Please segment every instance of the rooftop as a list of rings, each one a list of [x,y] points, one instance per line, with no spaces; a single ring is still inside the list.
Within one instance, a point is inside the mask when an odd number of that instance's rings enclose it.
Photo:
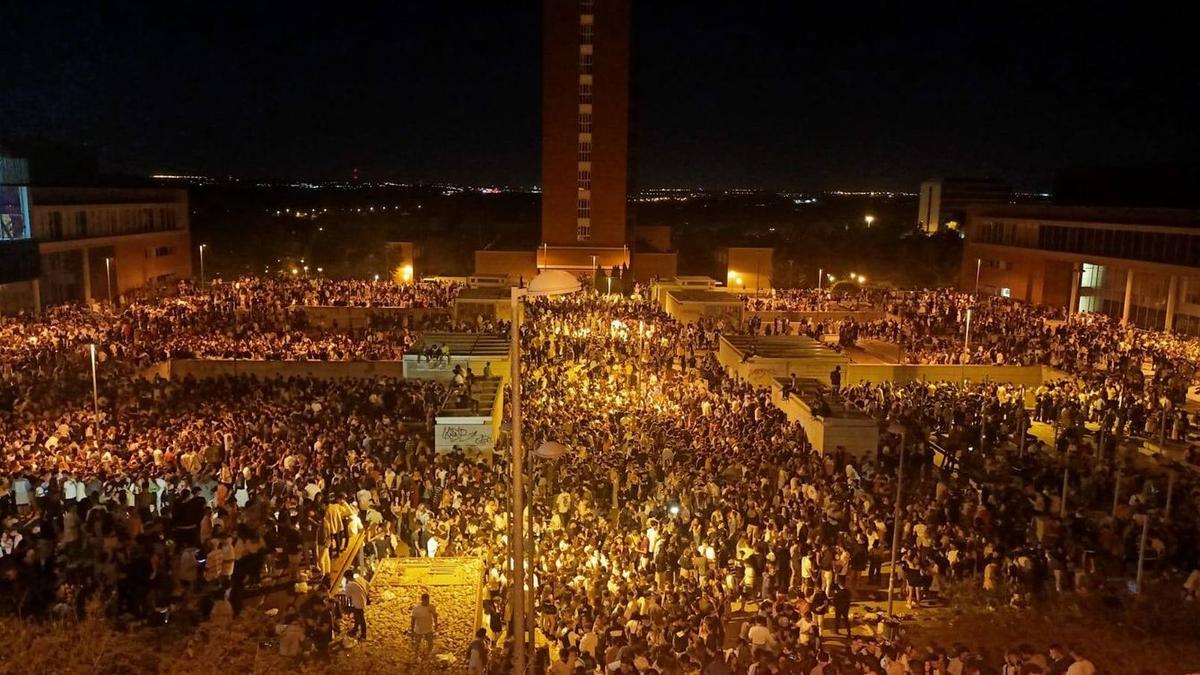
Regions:
[[[752,348],[757,358],[774,358],[783,359],[800,358],[823,359],[840,363],[849,363],[849,358],[826,347],[819,342],[809,337],[800,335],[770,336],[738,335],[724,335],[721,339],[726,342],[740,355],[745,355]]]
[[[1200,227],[1200,210],[1190,209],[1073,206],[1043,205],[1011,205],[975,205],[967,208],[968,216],[974,218],[1002,218],[1125,225],[1136,225],[1190,227]]]
[[[675,289],[668,291],[669,295],[678,302],[695,302],[702,303],[735,305],[739,306],[743,303],[738,296],[720,291],[697,289]]]
[[[501,335],[496,335],[456,332],[429,332],[421,335],[411,349],[409,353],[416,353],[433,344],[449,348],[451,357],[460,356],[493,357],[501,358],[509,355],[509,342]]]

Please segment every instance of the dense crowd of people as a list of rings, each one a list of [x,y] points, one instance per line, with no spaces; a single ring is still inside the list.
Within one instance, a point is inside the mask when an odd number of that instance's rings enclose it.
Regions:
[[[954,582],[978,587],[999,602],[1024,606],[1055,593],[1105,593],[1101,564],[1127,566],[1138,554],[1136,516],[1161,506],[1158,483],[1108,454],[1084,452],[1083,421],[1110,420],[1113,431],[1147,433],[1150,416],[1138,420],[1118,389],[1096,401],[1066,382],[1032,392],[997,384],[853,385],[838,394],[881,422],[907,427],[904,455],[898,437],[885,432],[873,454],[817,453],[765,390],[727,375],[712,354],[720,336],[717,325],[674,322],[639,289],[630,297],[590,293],[531,301],[521,332],[525,445],[559,441],[571,450],[563,458],[534,463],[532,514],[537,545],[533,590],[541,647],[533,657],[542,673],[974,673],[1096,672],[1080,648],[1018,649],[989,663],[966,648],[916,648],[893,634],[882,615],[851,621],[850,604],[887,585],[885,567],[898,529],[898,584],[909,611],[918,611]],[[293,305],[370,302],[370,282],[244,280],[108,310],[62,309],[43,319],[6,321],[2,329],[33,348],[7,350],[0,399],[0,513],[4,518],[0,557],[6,603],[26,616],[74,615],[99,602],[112,617],[148,621],[229,621],[250,597],[276,584],[306,586],[280,620],[280,652],[328,657],[343,613],[328,591],[345,588],[350,614],[359,619],[374,559],[389,555],[473,555],[485,562],[485,649],[472,650],[472,668],[505,673],[511,642],[507,436],[492,459],[432,450],[432,415],[451,390],[474,387],[474,373],[458,374],[449,386],[423,381],[220,378],[174,381],[141,379],[132,368],[147,352],[176,349],[169,326],[194,327],[198,340],[227,328],[231,353],[285,359],[289,351],[257,353],[245,343],[288,320]],[[1197,567],[1196,493],[1181,482],[1170,522],[1155,520],[1150,545],[1182,570]],[[1036,400],[1032,417],[1063,421],[1058,449],[1018,443],[1029,423],[1025,398]],[[1083,509],[1109,499],[1118,480],[1129,497],[1120,516],[1096,523]],[[104,356],[95,408],[80,345],[99,342]],[[354,573],[343,583],[332,564],[359,534],[365,539]],[[976,449],[957,472],[937,470],[934,447]],[[346,358],[371,358],[360,334],[344,344]],[[389,302],[445,302],[452,292],[441,288],[419,301],[403,292]],[[901,521],[894,517],[899,463],[905,464]],[[1058,522],[1065,460],[1070,516]],[[1146,387],[1128,399],[1149,406]]]
[[[394,311],[414,308],[448,310],[462,287],[456,283],[399,284],[375,281],[337,281],[325,279],[244,278],[229,282],[200,287],[185,281],[165,293],[129,297],[121,307],[102,305],[93,308],[77,305],[55,306],[39,316],[0,317],[0,368],[11,369],[21,364],[44,362],[70,350],[81,350],[93,343],[123,359],[146,363],[175,358],[344,361],[349,360],[399,360],[423,330],[501,330],[496,325],[454,321],[449,311],[412,314]],[[363,326],[331,330],[311,324],[305,308],[327,306],[376,308]]]

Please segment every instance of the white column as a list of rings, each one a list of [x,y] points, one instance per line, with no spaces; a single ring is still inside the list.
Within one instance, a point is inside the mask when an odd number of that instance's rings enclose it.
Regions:
[[[1134,281],[1134,270],[1130,267],[1127,271],[1127,275],[1123,306],[1121,324],[1126,325],[1128,324],[1131,311],[1132,300]]]
[[[1166,308],[1166,312],[1164,329],[1167,333],[1172,331],[1178,300],[1179,277],[1173,274],[1170,278]]]
[[[1082,263],[1074,263],[1072,267],[1072,282],[1068,311],[1068,315],[1077,313],[1079,304],[1082,269]]]
[[[83,295],[84,302],[90,302],[92,297],[89,251],[86,247],[80,250],[82,257]]]

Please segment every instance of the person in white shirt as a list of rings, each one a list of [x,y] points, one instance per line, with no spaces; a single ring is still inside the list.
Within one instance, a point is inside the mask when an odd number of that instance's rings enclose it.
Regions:
[[[367,625],[365,615],[365,611],[368,601],[367,589],[364,582],[359,580],[351,569],[344,574],[346,579],[345,592],[348,602],[349,608],[354,620],[354,625],[348,634],[354,637],[357,632],[360,640],[367,640]]]
[[[422,651],[422,644],[424,644],[424,653],[432,653],[434,637],[438,623],[438,616],[435,606],[430,603],[430,596],[426,593],[421,595],[421,603],[412,609],[411,630],[415,644],[414,649],[419,655]]]

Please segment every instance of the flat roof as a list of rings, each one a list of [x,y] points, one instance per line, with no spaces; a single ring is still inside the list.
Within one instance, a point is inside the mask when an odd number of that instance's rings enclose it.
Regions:
[[[757,358],[798,359],[802,358],[821,359],[841,363],[848,363],[849,359],[812,338],[800,335],[772,336],[740,335],[722,335],[721,340],[726,342],[740,355],[745,355],[752,347]]]
[[[483,334],[460,332],[429,332],[421,334],[410,351],[410,355],[423,350],[425,347],[435,344],[449,347],[451,357],[460,356],[505,357],[509,354],[509,342],[503,335]]]
[[[508,300],[511,298],[511,287],[478,287],[476,288],[466,288],[461,290],[457,296],[457,300],[462,301],[485,301]]]
[[[1200,226],[1200,209],[1102,207],[1045,205],[969,205],[966,210],[969,219],[992,218],[1018,219],[1038,221],[1091,223],[1097,224],[1190,227]]]
[[[678,302],[691,302],[717,304],[727,304],[740,306],[742,302],[740,298],[721,291],[717,291],[702,289],[673,289],[668,291],[669,295]]]
[[[799,397],[810,409],[814,408],[822,392],[826,392],[824,399],[831,413],[825,417],[852,419],[872,419],[856,407],[846,405],[846,399],[832,397],[830,388],[814,378],[797,378],[795,388],[790,395]],[[779,377],[774,380],[781,387],[790,385],[791,377]]]

